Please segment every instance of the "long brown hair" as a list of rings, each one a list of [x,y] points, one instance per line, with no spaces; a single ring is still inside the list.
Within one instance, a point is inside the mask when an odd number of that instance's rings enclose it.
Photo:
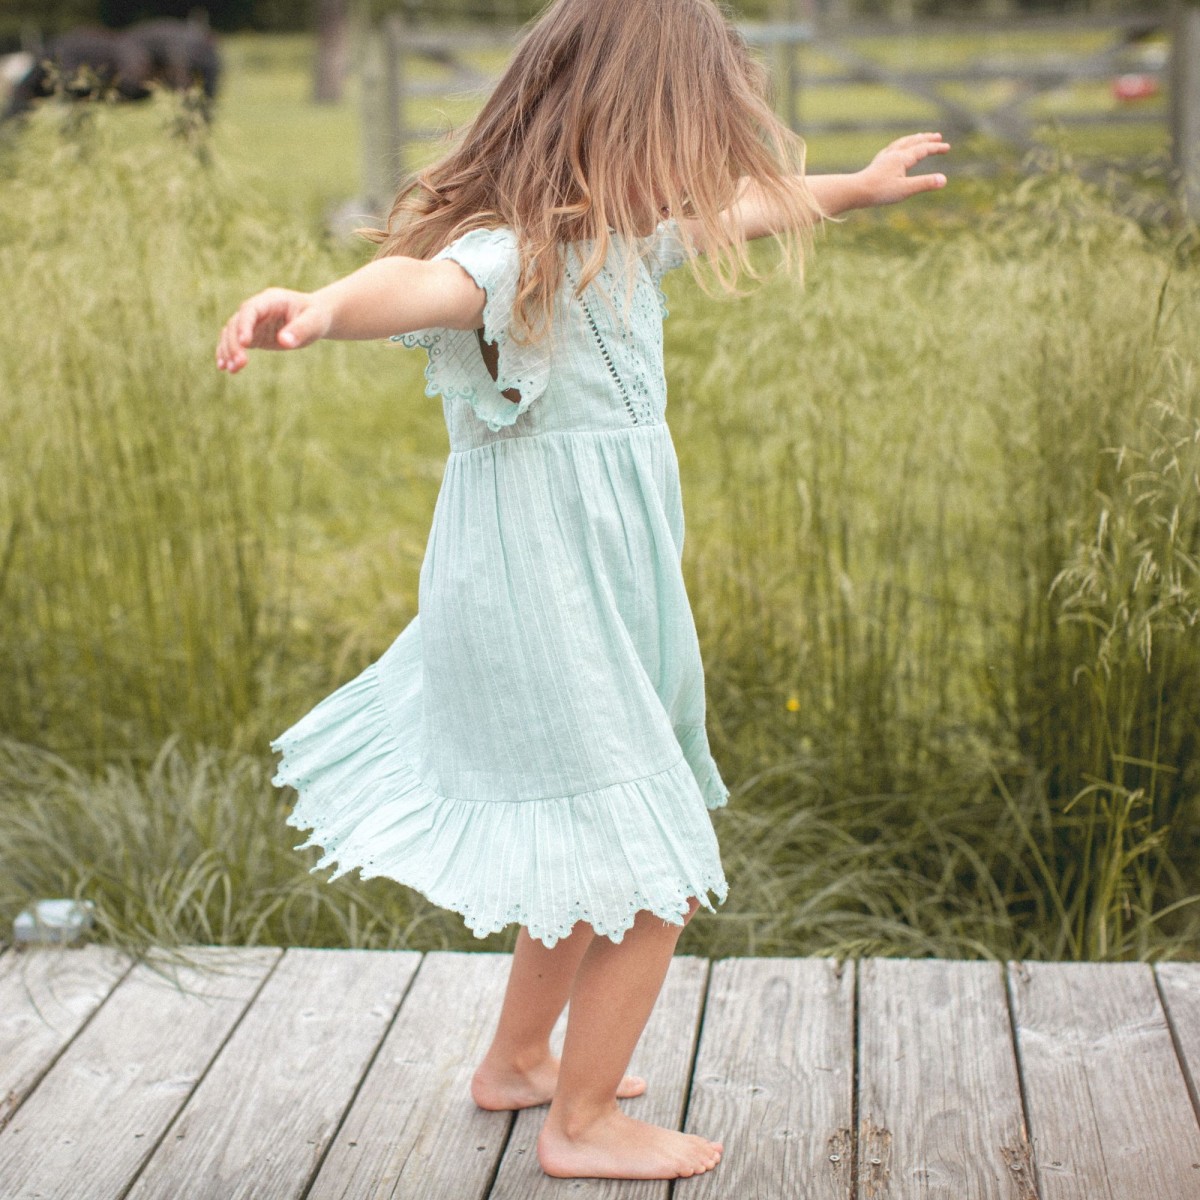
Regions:
[[[768,76],[715,0],[554,0],[529,26],[493,93],[444,158],[404,180],[383,229],[360,231],[379,246],[375,257],[400,254],[426,259],[470,229],[508,226],[517,237],[523,264],[513,320],[517,337],[537,341],[548,329],[562,273],[561,243],[591,242],[576,290],[581,292],[605,264],[612,236],[631,241],[644,236],[666,215],[696,218],[701,224],[711,272],[725,292],[737,293],[740,274],[759,279],[743,241],[720,218],[748,178],[788,217],[778,237],[787,265],[803,273],[803,246],[821,211],[803,180],[804,142],[777,118],[770,104]],[[694,258],[691,269],[707,295],[713,292]]]

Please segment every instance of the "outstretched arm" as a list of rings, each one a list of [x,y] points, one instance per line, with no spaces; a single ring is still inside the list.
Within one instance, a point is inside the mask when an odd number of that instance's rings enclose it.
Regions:
[[[457,263],[447,260],[429,261],[393,255],[370,262],[349,275],[312,293],[272,287],[247,299],[223,327],[216,353],[217,368],[235,373],[246,366],[248,349],[298,349],[322,338],[347,339],[375,339],[429,327],[468,329],[480,327],[486,294]]]
[[[898,139],[881,150],[864,169],[851,174],[805,175],[805,182],[825,215],[833,217],[849,210],[899,202],[919,193],[944,187],[947,179],[943,174],[908,175],[908,171],[930,155],[947,153],[950,147],[938,133],[920,133]],[[756,182],[745,178],[738,198],[723,215],[741,239],[748,240],[783,232],[787,217],[777,210]],[[699,250],[703,252],[703,233],[697,221],[684,219],[679,222]]]

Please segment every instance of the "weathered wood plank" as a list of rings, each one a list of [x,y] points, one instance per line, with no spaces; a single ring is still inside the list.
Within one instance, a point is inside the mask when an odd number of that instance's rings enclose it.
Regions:
[[[677,1185],[676,1195],[692,1200],[728,1200],[732,1197],[845,1200],[850,1196],[854,1028],[853,1007],[854,963],[825,959],[744,959],[717,961],[712,970],[685,1129],[724,1143],[724,1154],[718,1168]]]
[[[671,963],[658,1000],[631,1060],[630,1071],[648,1079],[645,1094],[622,1102],[622,1107],[636,1118],[675,1129],[681,1126],[708,972],[708,960],[678,955]],[[537,1160],[536,1143],[548,1109],[541,1107],[519,1112],[489,1200],[552,1200],[568,1195],[587,1195],[596,1200],[667,1200],[670,1181],[626,1181],[591,1179],[563,1180],[544,1175]],[[567,1018],[559,1021],[551,1044],[560,1051]]]
[[[242,1014],[253,995],[282,952],[273,948],[244,949],[200,946],[186,948],[194,967],[165,968],[155,954],[133,966],[0,1133],[0,1174],[7,1195],[53,1200],[101,1200],[122,1195]]]
[[[1200,1192],[1200,1132],[1148,963],[1010,963],[1008,972],[1027,1113],[1042,1200],[1125,1200],[1143,1196],[1163,1200],[1193,1200]]]
[[[1194,1110],[1200,1118],[1200,962],[1171,962],[1156,964],[1155,971],[1167,1014],[1191,1097]]]
[[[859,1081],[858,1195],[865,1200],[936,1198],[947,1200],[1033,1200],[1036,1196],[1030,1147],[1024,1122],[1002,963],[872,958],[859,963],[858,1045]]]
[[[0,1129],[8,1122],[59,1054],[134,963],[130,956],[108,947],[86,946],[78,948],[32,947],[0,956]]]
[[[469,1081],[491,1038],[507,978],[510,955],[440,952],[427,954],[397,1017],[337,1134],[307,1200],[384,1200],[475,1200],[485,1194],[511,1126],[512,1114],[485,1112],[475,1107],[469,1093]]]
[[[166,1133],[129,1194],[128,1200],[174,1200],[183,1195],[200,1200],[223,1200],[237,1196],[262,1196],[282,1200],[303,1195],[391,1022],[420,961],[419,953],[289,948],[192,1095]]]

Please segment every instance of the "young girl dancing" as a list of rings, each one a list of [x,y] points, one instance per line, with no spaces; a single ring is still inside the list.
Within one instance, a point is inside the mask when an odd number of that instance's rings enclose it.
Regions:
[[[623,1075],[661,987],[680,932],[697,908],[725,900],[727,886],[709,813],[729,796],[706,741],[703,667],[681,569],[684,526],[677,461],[668,428],[662,355],[663,273],[702,257],[723,288],[755,273],[745,243],[774,234],[793,268],[800,268],[805,237],[823,216],[899,200],[945,184],[943,175],[906,172],[949,147],[936,132],[899,138],[856,174],[804,177],[803,144],[772,115],[764,73],[714,0],[554,0],[530,26],[493,94],[447,156],[403,184],[370,264],[312,294],[273,287],[245,301],[220,334],[216,365],[232,374],[246,367],[248,349],[298,349],[321,338],[394,340],[428,351],[427,394],[441,396],[451,445],[418,582],[418,613],[385,653],[271,743],[283,756],[274,781],[300,793],[288,821],[326,851],[316,866],[396,879],[460,914],[478,936],[521,924],[495,1038],[471,1085],[475,1102],[491,1110],[551,1103],[537,1149],[544,1171],[562,1177],[677,1178],[716,1166],[722,1143],[633,1120],[616,1102],[644,1091],[645,1080]],[[550,1054],[549,1035],[570,1000],[561,1062]]]

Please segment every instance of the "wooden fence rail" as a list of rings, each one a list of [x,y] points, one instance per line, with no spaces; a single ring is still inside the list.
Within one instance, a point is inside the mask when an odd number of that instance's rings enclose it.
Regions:
[[[781,115],[803,135],[900,132],[928,122],[952,139],[979,133],[1022,150],[1030,148],[1038,119],[1032,105],[1059,88],[1118,77],[1132,70],[1169,94],[1170,106],[1132,107],[1119,111],[1061,113],[1053,119],[1064,126],[1170,123],[1174,156],[1183,196],[1191,214],[1200,214],[1200,7],[1179,4],[1169,27],[1165,17],[1129,16],[932,21],[907,24],[857,21],[852,24],[803,21],[740,25],[748,42],[760,50],[772,66]],[[406,169],[409,145],[446,132],[409,119],[412,98],[485,93],[496,77],[471,64],[469,55],[512,49],[519,31],[514,29],[438,30],[412,27],[396,15],[385,20],[365,43],[363,62],[364,189],[366,202],[378,209]],[[930,52],[918,55],[920,66],[898,66],[862,48],[863,43],[1006,34],[1076,34],[1085,31],[1107,36],[1099,48],[1077,52],[1061,49],[1018,55],[982,54],[967,62],[938,65]],[[849,119],[815,119],[804,112],[807,97],[815,90],[859,85],[877,86],[909,98],[937,115],[922,117],[882,115]],[[1134,42],[1155,33],[1170,33],[1170,58],[1138,56]],[[438,66],[440,78],[413,79],[411,65],[417,61]],[[984,86],[1012,84],[1005,98],[989,101]],[[968,99],[961,95],[964,85],[977,89]],[[823,163],[824,170],[850,165]]]

